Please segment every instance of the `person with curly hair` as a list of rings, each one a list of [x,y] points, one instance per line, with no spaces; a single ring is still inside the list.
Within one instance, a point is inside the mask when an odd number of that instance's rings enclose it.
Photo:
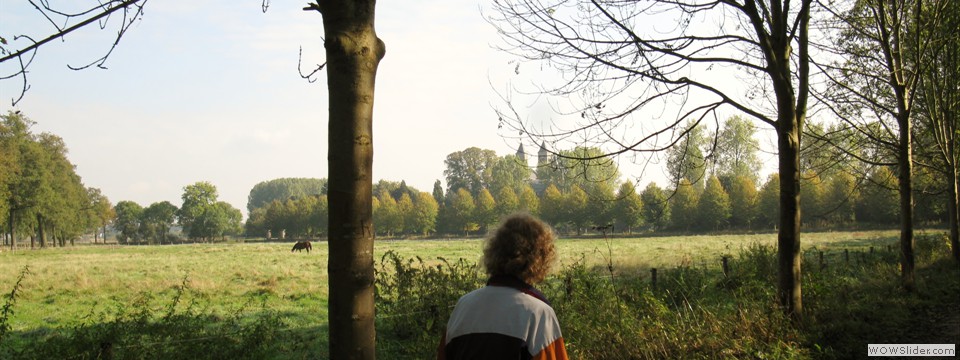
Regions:
[[[553,232],[550,227],[535,217],[525,214],[515,214],[506,218],[493,235],[485,241],[482,263],[489,278],[487,286],[473,291],[460,298],[449,319],[445,333],[438,349],[438,359],[546,359],[564,360],[568,359],[557,316],[544,295],[532,286],[543,281],[556,258]]]

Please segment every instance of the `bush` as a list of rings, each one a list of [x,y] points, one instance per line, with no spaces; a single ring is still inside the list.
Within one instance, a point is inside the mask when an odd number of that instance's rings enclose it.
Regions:
[[[562,280],[547,288],[559,317],[571,357],[582,359],[743,358],[800,357],[805,352],[796,342],[797,332],[783,331],[788,322],[767,294],[755,294],[737,284],[754,282],[756,277],[767,275],[749,271],[763,266],[744,266],[736,276],[746,280],[735,281],[719,272],[685,267],[660,272],[657,288],[653,288],[648,281],[636,275],[616,276],[589,270],[580,263],[562,270],[558,277]]]
[[[484,278],[476,264],[470,263],[463,259],[453,262],[439,257],[436,265],[428,264],[421,258],[402,259],[397,253],[390,251],[383,255],[377,268],[376,289],[376,298],[378,339],[377,350],[383,358],[408,358],[421,359],[435,357],[435,352],[444,332],[450,313],[461,296],[484,285]]]
[[[639,272],[618,274],[612,267],[590,268],[580,261],[566,267],[540,285],[558,315],[571,359],[655,359],[672,358],[695,359],[730,358],[863,358],[868,343],[953,343],[958,341],[935,324],[960,309],[960,277],[943,238],[920,235],[916,242],[919,293],[904,293],[899,284],[898,256],[893,251],[857,252],[848,263],[840,260],[820,269],[817,249],[806,250],[803,276],[805,317],[800,323],[787,318],[778,304],[776,289],[777,264],[775,248],[753,244],[731,257],[728,275],[717,269],[686,267],[661,270],[656,289]],[[429,266],[420,258],[403,260],[395,252],[383,256],[377,276],[378,351],[384,358],[432,358],[452,307],[459,297],[483,284],[477,266],[460,260],[454,264],[442,259],[439,265]]]

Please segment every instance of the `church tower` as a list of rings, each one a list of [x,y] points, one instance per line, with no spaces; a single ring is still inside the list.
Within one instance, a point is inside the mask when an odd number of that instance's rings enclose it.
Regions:
[[[537,167],[540,168],[548,165],[551,161],[550,153],[548,151],[545,145],[545,142],[542,142],[538,154],[538,160]]]
[[[523,144],[521,143],[518,148],[516,155],[520,162],[526,165],[527,163],[526,155],[524,149]]]

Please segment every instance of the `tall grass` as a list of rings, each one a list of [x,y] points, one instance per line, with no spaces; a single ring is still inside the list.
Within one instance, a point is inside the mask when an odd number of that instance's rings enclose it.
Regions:
[[[257,307],[253,300],[229,313],[210,308],[210,298],[190,289],[188,279],[184,278],[166,304],[157,307],[152,295],[143,292],[132,304],[117,304],[112,308],[95,308],[86,316],[69,325],[54,329],[20,334],[21,342],[0,341],[0,358],[9,359],[248,359],[261,359],[278,354],[303,352],[308,342],[301,333],[285,331],[286,324],[278,314],[261,303]],[[0,327],[7,327],[7,317],[0,318]]]
[[[960,270],[948,256],[945,240],[940,236],[920,236],[917,240],[918,281],[921,291],[909,294],[900,289],[897,254],[880,249],[855,253],[848,262],[835,251],[825,259],[826,267],[819,267],[820,249],[808,248],[804,255],[804,281],[805,319],[798,323],[786,317],[779,308],[775,291],[776,253],[772,245],[750,244],[731,254],[730,271],[725,275],[719,268],[689,264],[660,271],[655,288],[642,270],[616,269],[612,260],[605,264],[589,264],[581,258],[567,265],[541,285],[559,316],[569,354],[576,359],[639,359],[794,358],[840,359],[865,357],[868,343],[938,342],[959,343],[955,330],[952,334],[930,324],[960,316]],[[483,283],[477,266],[465,261],[433,267],[424,264],[422,259],[404,259],[392,252],[382,259],[378,280],[378,353],[388,358],[428,359],[435,351],[450,309],[459,297]]]

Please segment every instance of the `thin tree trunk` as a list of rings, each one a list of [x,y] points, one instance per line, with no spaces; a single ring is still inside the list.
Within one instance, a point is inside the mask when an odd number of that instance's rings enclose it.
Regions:
[[[15,250],[16,246],[15,227],[14,228],[15,220],[15,210],[11,208],[9,211],[8,223],[10,238],[10,247],[11,251]]]
[[[39,239],[40,247],[45,249],[46,245],[46,234],[44,228],[44,220],[42,215],[38,212],[36,215],[37,225],[37,234]]]
[[[949,232],[952,254],[954,258],[957,262],[960,262],[960,211],[958,211],[958,188],[958,177],[955,169],[950,171],[950,177],[948,186],[949,190],[948,207],[950,234]]]
[[[375,0],[337,1],[329,0],[312,4],[304,10],[320,10],[323,20],[327,67],[329,105],[328,163],[329,245],[328,269],[329,283],[329,359],[375,359],[374,265],[373,256],[374,235],[372,220],[372,164],[373,158],[372,121],[376,71],[385,51],[384,43],[377,37],[374,26]]]
[[[800,320],[803,314],[801,285],[802,275],[800,244],[801,246],[800,165],[801,131],[805,119],[808,88],[809,61],[807,47],[807,37],[810,1],[803,1],[799,15],[798,64],[797,89],[793,88],[791,64],[792,39],[786,30],[790,26],[785,17],[774,17],[772,25],[771,36],[763,39],[766,46],[766,56],[777,105],[776,131],[778,142],[778,153],[780,185],[780,205],[778,237],[778,295],[780,303],[786,314],[795,320]]]
[[[778,132],[779,167],[780,183],[780,214],[778,236],[778,294],[780,302],[787,314],[798,320],[802,314],[800,231],[801,227],[799,153],[800,143],[799,124],[795,121],[781,122],[781,128]]]
[[[913,220],[912,163],[911,128],[909,120],[900,120],[898,157],[899,167],[898,172],[900,203],[900,223],[901,231],[900,235],[902,279],[903,288],[911,292],[915,290],[915,283],[914,270],[915,266]]]

